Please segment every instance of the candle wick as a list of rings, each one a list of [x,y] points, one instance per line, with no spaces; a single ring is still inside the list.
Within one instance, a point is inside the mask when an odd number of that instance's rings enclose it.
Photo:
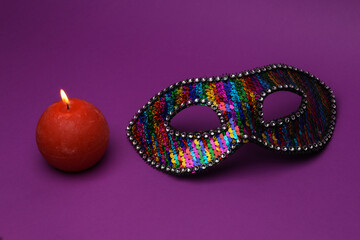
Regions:
[[[69,104],[65,104],[67,105],[67,110],[69,110]]]

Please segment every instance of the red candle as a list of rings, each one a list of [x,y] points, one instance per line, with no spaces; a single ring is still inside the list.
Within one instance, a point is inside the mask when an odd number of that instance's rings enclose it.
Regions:
[[[56,102],[48,107],[39,120],[36,131],[36,142],[41,153],[48,163],[58,169],[68,172],[78,172],[89,168],[97,163],[104,154],[108,144],[109,138],[109,129],[105,118],[98,108],[86,101],[79,99],[68,99],[64,91],[60,90],[62,101]]]

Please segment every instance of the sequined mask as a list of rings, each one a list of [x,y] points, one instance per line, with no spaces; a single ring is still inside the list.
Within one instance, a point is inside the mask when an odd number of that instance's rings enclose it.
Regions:
[[[335,98],[331,89],[321,81],[309,73],[288,65],[278,64],[254,69],[234,75],[226,75],[219,77],[189,79],[175,84],[161,91],[139,110],[130,122],[127,132],[129,139],[142,158],[150,165],[160,170],[174,174],[195,173],[218,164],[239,147],[250,141],[274,151],[289,153],[302,153],[318,151],[324,147],[330,139],[334,129],[336,117],[336,109]],[[193,105],[206,105],[215,111],[219,117],[221,123],[221,127],[208,131],[190,132],[181,132],[171,126],[170,121],[179,111]],[[265,121],[263,117],[263,102],[265,97],[274,92],[282,90],[290,91],[302,96],[301,104],[298,110],[287,116],[270,121]]]

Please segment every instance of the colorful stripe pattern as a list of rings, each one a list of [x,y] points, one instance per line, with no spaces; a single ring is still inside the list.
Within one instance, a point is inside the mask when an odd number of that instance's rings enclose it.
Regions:
[[[127,128],[127,135],[141,156],[151,165],[162,170],[177,174],[192,173],[205,169],[218,163],[237,148],[248,141],[252,141],[270,149],[285,152],[309,152],[321,149],[331,138],[335,124],[336,112],[335,98],[330,88],[317,78],[310,74],[294,67],[287,65],[279,64],[266,66],[234,75],[210,78],[191,79],[174,84],[162,91],[151,99],[134,117]],[[205,132],[186,133],[177,131],[170,124],[171,118],[181,110],[192,105],[203,105],[211,107],[218,115],[222,123],[221,127]],[[268,122],[263,120],[262,103],[267,95],[280,90],[292,91],[302,97],[302,104],[297,111],[285,117]]]

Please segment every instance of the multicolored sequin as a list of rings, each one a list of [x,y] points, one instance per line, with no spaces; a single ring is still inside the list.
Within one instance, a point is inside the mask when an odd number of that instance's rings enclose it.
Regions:
[[[151,165],[161,170],[177,174],[197,172],[219,163],[241,145],[251,141],[273,150],[292,153],[317,151],[325,146],[331,137],[335,126],[336,112],[335,98],[330,88],[317,78],[309,73],[288,65],[278,64],[263,67],[233,75],[217,77],[191,79],[174,84],[160,92],[149,101],[134,117],[127,128],[127,134],[130,140],[143,159]],[[181,132],[171,126],[170,121],[173,116],[183,109],[192,105],[204,105],[212,108],[218,115],[222,124],[219,128],[208,131],[192,132]],[[268,122],[263,119],[262,104],[266,96],[276,91],[282,90],[291,91],[301,96],[302,100],[300,108],[295,112],[285,117]]]

